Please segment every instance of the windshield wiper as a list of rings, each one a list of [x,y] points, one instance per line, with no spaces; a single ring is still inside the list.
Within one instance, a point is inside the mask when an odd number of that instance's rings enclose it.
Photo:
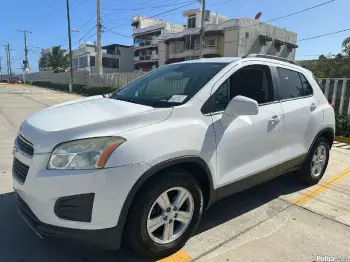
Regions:
[[[117,95],[115,92],[111,97],[108,98],[119,100],[136,104],[144,105],[154,107],[154,108],[171,107],[175,105],[177,105],[177,103],[175,103],[159,100],[154,100],[146,99],[138,97],[129,97]]]

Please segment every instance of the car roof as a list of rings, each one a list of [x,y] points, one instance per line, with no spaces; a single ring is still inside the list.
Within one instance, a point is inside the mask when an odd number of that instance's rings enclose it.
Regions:
[[[295,69],[299,71],[307,72],[313,74],[308,70],[297,64],[295,64],[275,59],[274,60],[272,55],[271,58],[263,57],[225,57],[209,58],[205,58],[190,60],[188,60],[181,62],[175,64],[192,63],[230,63],[241,60],[249,60],[266,62],[270,62],[290,67]]]
[[[179,63],[230,63],[236,61],[243,58],[239,57],[219,57],[217,58],[204,58],[191,60],[187,60]]]

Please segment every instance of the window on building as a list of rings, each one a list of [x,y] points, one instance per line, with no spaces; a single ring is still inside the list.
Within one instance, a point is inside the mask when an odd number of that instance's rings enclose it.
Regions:
[[[102,60],[102,66],[106,68],[117,68],[118,70],[119,66],[119,59],[106,57],[103,57]]]
[[[193,48],[191,44],[192,49],[191,47],[191,49],[199,50],[200,48],[200,40],[199,39],[195,39],[195,41],[193,41],[193,45],[194,43]]]
[[[188,22],[187,27],[190,28],[196,28],[196,17],[194,14],[193,16],[189,16],[188,18]]]
[[[86,56],[81,56],[83,57],[79,57],[79,68],[84,68],[88,67],[88,57]]]
[[[116,53],[117,55],[121,55],[121,51],[117,46]]]
[[[216,47],[217,45],[217,39],[215,38],[211,39],[208,39],[206,42],[206,46],[209,47]]]
[[[236,72],[220,86],[207,102],[203,105],[202,112],[204,113],[208,113],[224,111],[228,104],[231,99],[239,95],[243,96],[248,97],[257,101],[259,105],[262,105],[274,101],[272,79],[270,70],[269,66],[257,65],[245,67]]]
[[[185,44],[184,49],[186,50],[190,49],[191,40],[191,36],[185,36]]]
[[[283,68],[278,67],[277,70],[279,77],[279,99],[282,100],[297,98],[310,95],[312,94],[312,89],[310,85],[304,76],[295,71]]]
[[[74,69],[78,68],[79,63],[78,58],[74,58],[72,61],[72,65]]]
[[[180,42],[179,43],[175,43],[175,52],[180,52],[184,50],[184,43]]]
[[[95,66],[95,56],[90,56],[90,66]]]

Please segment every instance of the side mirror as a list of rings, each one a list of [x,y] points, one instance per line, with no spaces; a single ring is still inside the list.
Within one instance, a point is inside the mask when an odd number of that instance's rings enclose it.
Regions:
[[[257,101],[243,96],[236,96],[230,101],[225,110],[222,116],[221,121],[222,125],[225,127],[229,126],[232,121],[235,117],[247,115],[256,115],[259,113],[259,109]]]
[[[256,115],[259,113],[259,109],[257,101],[243,96],[235,96],[229,103],[224,112],[225,115],[232,116],[252,115]]]

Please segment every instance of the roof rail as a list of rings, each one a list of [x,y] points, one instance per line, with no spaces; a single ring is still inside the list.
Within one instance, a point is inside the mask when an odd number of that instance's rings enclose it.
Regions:
[[[242,57],[243,58],[254,58],[252,57],[260,58],[264,58],[277,60],[289,63],[296,65],[298,64],[295,61],[281,57],[269,55],[261,54],[250,54]]]

